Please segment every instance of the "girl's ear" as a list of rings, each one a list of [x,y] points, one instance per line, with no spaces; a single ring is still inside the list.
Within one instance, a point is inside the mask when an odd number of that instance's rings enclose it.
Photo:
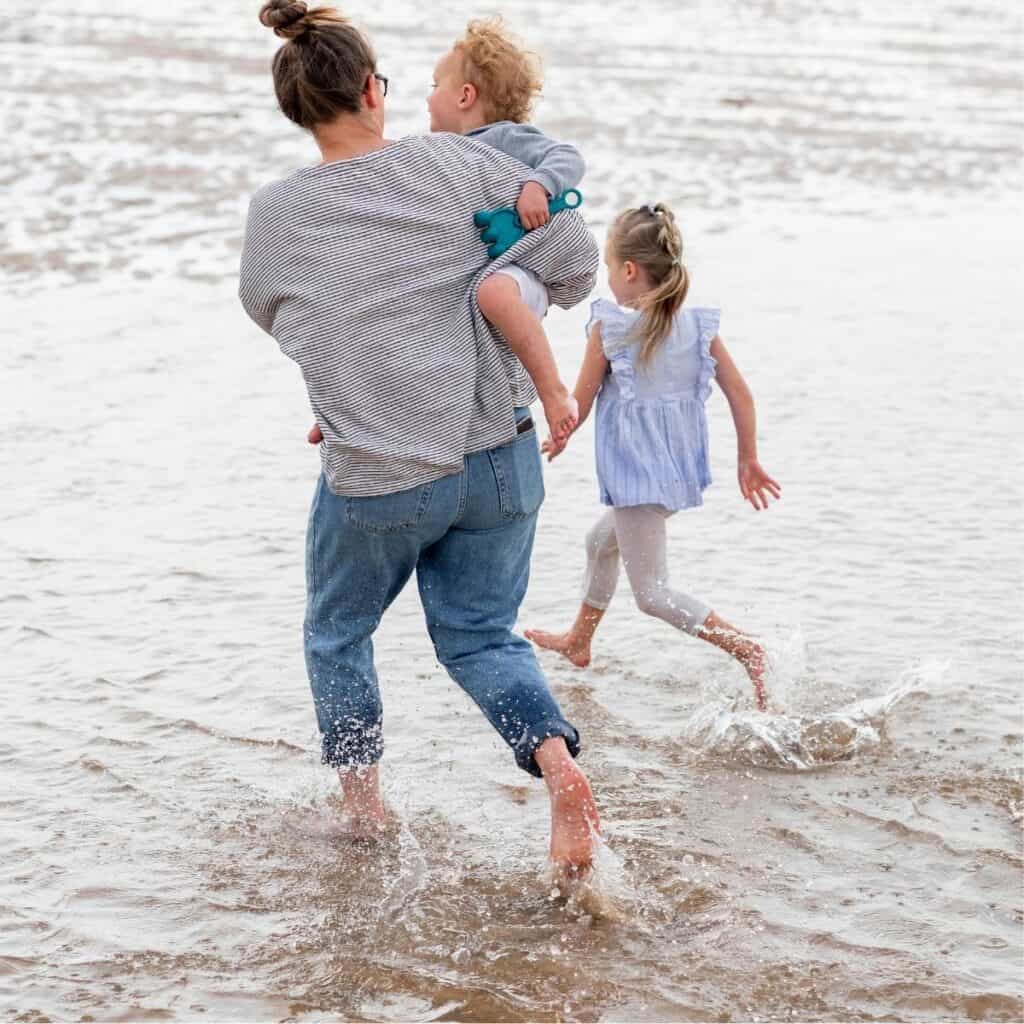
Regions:
[[[381,106],[382,94],[380,84],[372,74],[368,78],[365,86],[363,96],[367,107],[374,109]]]
[[[478,97],[478,91],[475,85],[471,83],[463,83],[461,90],[458,105],[461,110],[468,110],[473,106]]]
[[[627,282],[633,282],[637,277],[637,267],[634,261],[628,260],[623,263],[624,275]]]

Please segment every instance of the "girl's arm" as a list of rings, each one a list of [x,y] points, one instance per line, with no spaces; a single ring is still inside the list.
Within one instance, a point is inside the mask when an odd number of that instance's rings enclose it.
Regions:
[[[759,463],[757,457],[756,426],[756,415],[753,397],[743,377],[730,356],[720,336],[716,335],[710,346],[710,353],[717,363],[716,379],[729,404],[737,436],[738,481],[742,496],[757,510],[767,509],[768,503],[766,492],[775,498],[779,499],[781,490],[776,481],[769,476]]]
[[[589,333],[583,364],[580,369],[574,391],[574,395],[579,405],[579,420],[581,424],[586,419],[603,384],[609,369],[609,362],[604,353],[600,322],[595,322]]]
[[[579,406],[579,417],[577,427],[585,421],[602,386],[609,369],[609,363],[604,353],[601,335],[600,323],[596,322],[590,330],[583,363],[580,369],[574,391],[574,396]],[[571,435],[568,435],[559,443],[550,438],[541,446],[550,461],[563,451]]]

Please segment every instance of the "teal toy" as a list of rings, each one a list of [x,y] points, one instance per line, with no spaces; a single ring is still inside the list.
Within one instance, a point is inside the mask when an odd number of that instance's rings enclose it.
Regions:
[[[489,259],[495,259],[504,253],[525,236],[528,231],[523,226],[516,210],[510,206],[492,210],[478,211],[474,216],[474,224],[480,229],[483,242],[489,244],[488,253]],[[570,189],[549,200],[548,209],[552,216],[563,210],[576,208],[583,202],[583,195],[576,189]]]

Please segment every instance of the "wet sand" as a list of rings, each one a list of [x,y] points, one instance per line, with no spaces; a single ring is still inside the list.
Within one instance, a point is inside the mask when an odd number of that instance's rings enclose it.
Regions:
[[[599,235],[620,204],[664,197],[681,210],[697,303],[723,306],[722,333],[758,397],[763,462],[784,484],[784,501],[762,516],[744,508],[734,482],[730,418],[720,395],[710,401],[714,483],[703,508],[670,521],[671,566],[679,583],[768,640],[779,662],[775,715],[756,715],[740,668],[639,614],[623,590],[602,627],[588,671],[543,656],[559,700],[577,726],[608,834],[592,888],[566,901],[545,875],[546,799],[433,659],[414,592],[400,597],[376,644],[386,711],[385,787],[403,827],[380,848],[337,838],[331,774],[320,767],[301,649],[303,529],[317,470],[301,379],[233,298],[246,199],[262,181],[312,159],[311,146],[274,111],[267,61],[275,46],[248,4],[225,4],[215,16],[190,0],[174,12],[43,3],[31,19],[0,27],[0,65],[17,91],[3,176],[4,345],[0,349],[0,685],[10,721],[0,742],[0,1012],[3,1020],[1018,1020],[1023,1017],[1022,788],[1019,285],[1020,21],[1013,4],[645,5],[609,17],[598,5],[508,5],[508,16],[545,41],[551,65],[540,123],[579,142],[589,161],[585,211]],[[577,601],[584,531],[598,511],[589,426],[551,469],[522,627],[567,624]],[[372,33],[394,90],[393,135],[421,129],[431,60],[473,10],[447,3],[429,15],[403,3],[392,11],[352,8]],[[581,360],[585,310],[552,313],[549,328],[567,376]]]

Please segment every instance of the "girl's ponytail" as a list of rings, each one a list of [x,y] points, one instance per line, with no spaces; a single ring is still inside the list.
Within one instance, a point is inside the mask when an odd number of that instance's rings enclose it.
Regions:
[[[673,212],[667,205],[659,203],[625,211],[613,222],[611,242],[617,258],[623,261],[631,261],[644,268],[654,286],[638,303],[643,315],[637,329],[640,344],[639,363],[646,364],[670,332],[674,319],[685,299],[690,284],[688,271],[682,260],[683,243]]]

